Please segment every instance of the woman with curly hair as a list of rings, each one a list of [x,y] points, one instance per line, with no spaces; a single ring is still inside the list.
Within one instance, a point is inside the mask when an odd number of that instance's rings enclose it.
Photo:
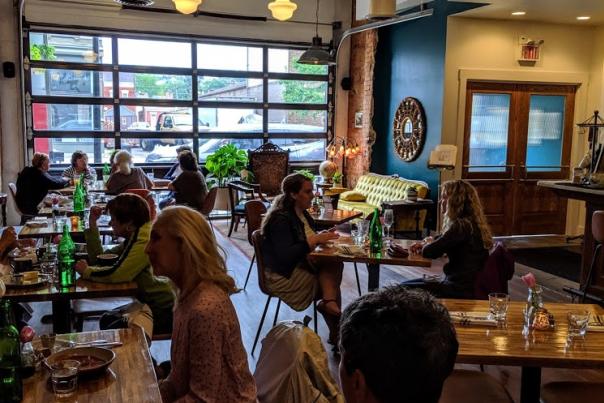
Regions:
[[[446,254],[449,260],[443,267],[445,278],[442,282],[427,282],[421,279],[404,282],[405,286],[423,288],[442,298],[473,298],[475,277],[477,273],[482,270],[488,257],[489,250],[493,245],[493,241],[476,189],[469,183],[463,180],[454,180],[443,183],[441,193],[441,209],[443,216],[443,233],[435,238],[429,237],[411,246],[411,252],[420,253],[425,257],[435,259]]]

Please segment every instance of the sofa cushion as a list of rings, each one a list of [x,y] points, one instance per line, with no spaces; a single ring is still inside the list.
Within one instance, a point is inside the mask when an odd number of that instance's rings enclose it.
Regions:
[[[364,194],[354,190],[350,190],[352,191],[348,191],[341,193],[340,198],[340,200],[342,200],[354,202],[364,202],[367,198]]]

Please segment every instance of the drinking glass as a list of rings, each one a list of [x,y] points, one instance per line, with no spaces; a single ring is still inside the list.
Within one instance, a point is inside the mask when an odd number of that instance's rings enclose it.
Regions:
[[[358,236],[362,245],[365,241],[368,233],[369,227],[369,222],[365,220],[360,220],[356,223],[358,234]]]
[[[51,380],[54,392],[57,397],[67,397],[73,395],[77,389],[77,381],[78,371],[80,364],[77,360],[63,360],[51,367]]]
[[[488,295],[489,301],[489,308],[490,316],[494,319],[498,321],[505,321],[507,316],[507,312],[509,304],[509,295],[504,293],[492,293]]]
[[[583,337],[587,330],[589,319],[590,312],[586,310],[569,311],[567,315],[568,323],[568,338],[579,337]]]
[[[384,224],[387,230],[386,239],[390,238],[390,229],[394,222],[394,214],[392,209],[385,209],[384,212]]]
[[[354,245],[359,246],[363,246],[364,242],[364,235],[357,229],[358,230],[353,230],[351,231],[351,235]]]

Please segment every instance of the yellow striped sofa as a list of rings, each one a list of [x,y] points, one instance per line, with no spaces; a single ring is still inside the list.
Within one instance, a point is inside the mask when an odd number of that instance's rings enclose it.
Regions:
[[[429,188],[426,182],[410,180],[404,178],[381,175],[370,173],[360,177],[354,189],[350,191],[341,193],[337,208],[347,210],[357,210],[363,212],[365,217],[374,211],[376,207],[381,211],[383,202],[392,201],[396,201],[405,199],[407,190],[413,187],[417,192],[419,198],[426,198],[429,194]],[[416,226],[414,210],[407,212],[400,212],[396,214],[396,222],[394,226],[394,231],[415,231]],[[424,224],[426,216],[426,210],[421,210],[420,215],[419,228],[424,228]],[[360,193],[367,199],[364,201],[354,201],[351,199],[357,199]]]

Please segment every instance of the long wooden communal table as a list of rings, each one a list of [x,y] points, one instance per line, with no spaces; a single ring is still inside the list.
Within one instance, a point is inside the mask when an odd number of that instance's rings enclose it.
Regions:
[[[61,288],[51,284],[41,286],[33,288],[8,288],[4,297],[15,302],[31,302],[48,301],[52,302],[53,329],[55,333],[66,333],[71,332],[71,300],[84,299],[114,297],[135,296],[137,292],[137,284],[133,282],[117,283],[102,283],[94,282],[80,278],[76,282],[75,287],[65,288]]]
[[[156,402],[161,403],[161,398],[151,356],[142,329],[135,327],[131,329],[110,330],[80,333],[58,336],[61,339],[66,338],[72,341],[83,342],[102,339],[109,341],[120,341],[124,345],[112,348],[117,356],[105,374],[89,379],[79,379],[77,393],[73,396],[59,401],[86,403],[100,403],[113,402],[117,403]],[[56,400],[48,380],[49,374],[45,368],[24,381],[23,390],[23,403],[44,402],[51,402]]]
[[[163,179],[158,179],[153,181],[154,184],[150,191],[155,191],[159,192],[164,191],[168,191],[168,185],[171,181]],[[88,188],[88,192],[93,193],[106,193],[107,191],[104,182],[101,180],[97,180]],[[64,188],[55,191],[62,194],[67,195],[72,195],[75,190],[75,186],[71,186]]]
[[[509,305],[506,328],[498,328],[479,326],[456,326],[459,348],[457,363],[522,366],[521,385],[521,403],[540,402],[541,367],[562,368],[604,368],[604,333],[588,332],[584,338],[568,344],[567,339],[568,332],[567,313],[572,310],[584,309],[597,314],[604,314],[604,309],[596,305],[584,304],[546,303],[545,308],[554,315],[556,325],[554,330],[537,331],[533,330],[526,338],[523,334],[523,316],[522,311],[525,306],[525,302],[513,301]],[[442,303],[451,311],[488,312],[488,301],[476,300],[446,300]]]
[[[39,238],[52,237],[56,235],[62,234],[62,225],[55,227],[52,222],[52,219],[47,219],[48,225],[45,227],[31,227],[26,225],[22,226],[18,234],[18,238]],[[100,226],[98,227],[100,235],[112,235],[113,231],[111,227],[107,226]],[[73,230],[69,233],[73,235],[76,234],[83,236],[83,230],[79,230],[73,231]],[[68,224],[70,227],[71,225],[69,222]]]
[[[337,247],[337,244],[352,245],[352,239],[347,236],[343,236],[332,243],[325,245],[320,245],[308,256],[312,259],[316,259],[329,261],[366,263],[368,270],[368,290],[373,291],[379,288],[380,264],[422,267],[430,267],[432,262],[431,260],[416,254],[410,254],[407,258],[395,257],[388,255],[385,247],[380,255],[370,254],[366,246],[364,255],[355,256],[343,254]],[[409,240],[396,240],[396,244],[402,244],[403,247],[408,248],[415,241]]]

